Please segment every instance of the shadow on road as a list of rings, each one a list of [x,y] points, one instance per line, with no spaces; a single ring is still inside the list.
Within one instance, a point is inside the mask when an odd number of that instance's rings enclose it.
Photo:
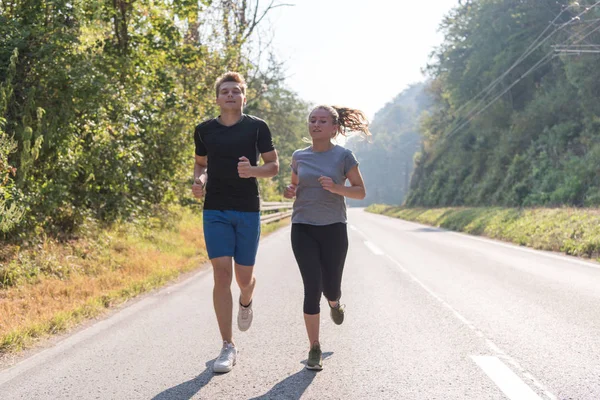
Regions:
[[[414,229],[413,232],[434,233],[443,233],[443,230],[439,228],[429,228],[425,227],[427,228],[422,228]]]
[[[309,370],[303,368],[303,369],[278,383],[268,392],[261,396],[253,398],[249,400],[271,400],[275,399],[296,400],[300,399],[303,394],[315,378],[317,371]],[[322,354],[324,360],[330,357],[334,352],[326,352]],[[305,365],[307,360],[300,362]]]
[[[205,363],[206,369],[196,377],[190,380],[168,389],[155,396],[152,400],[189,400],[199,392],[203,387],[207,385],[215,374],[212,370],[212,366],[215,360],[213,359]]]
[[[317,371],[313,371],[303,368],[303,369],[278,383],[268,392],[250,400],[264,400],[275,399],[298,400],[303,394],[315,378]],[[190,400],[205,386],[209,383],[213,376],[221,374],[215,374],[212,369],[215,358],[205,363],[206,369],[196,377],[164,391],[152,398],[152,400]],[[322,354],[324,360],[331,356],[334,352],[326,352]],[[304,366],[307,360],[301,362]]]

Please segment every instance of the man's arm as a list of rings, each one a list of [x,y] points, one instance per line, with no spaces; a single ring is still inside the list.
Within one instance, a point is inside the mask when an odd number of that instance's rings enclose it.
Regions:
[[[249,160],[245,157],[241,157],[238,166],[238,172],[240,177],[245,178],[255,177],[258,178],[269,178],[277,175],[279,171],[279,164],[277,151],[275,150],[260,154],[264,163],[262,166],[251,166]]]
[[[201,156],[195,155],[194,172],[194,181],[192,185],[192,192],[195,198],[202,198],[204,195],[204,187],[207,181],[207,176],[206,172],[207,168],[207,156]]]
[[[206,172],[207,168],[207,156],[200,156],[196,155],[195,157],[194,172],[194,180],[201,179],[199,180],[203,183],[201,184],[206,184],[207,176]]]

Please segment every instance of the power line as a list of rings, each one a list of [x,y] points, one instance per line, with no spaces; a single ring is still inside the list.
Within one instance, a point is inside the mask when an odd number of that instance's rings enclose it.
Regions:
[[[551,47],[555,48],[568,47],[600,47],[600,44],[593,44],[589,43],[587,44],[564,44],[552,45]]]
[[[536,70],[540,68],[553,59],[553,52],[549,52],[533,66],[529,70],[524,73],[515,81],[503,91],[489,102],[485,107],[480,110],[470,118],[462,123],[459,127],[450,132],[446,137],[446,139],[450,138],[452,134],[460,130],[464,127],[469,124],[471,120],[486,110],[511,89],[523,79]]]
[[[580,38],[575,42],[572,44],[576,44],[584,40],[592,34],[600,30],[600,22],[596,28],[589,32],[584,36]]]
[[[580,21],[582,16],[600,4],[600,1],[598,1],[565,23],[559,26],[545,38],[536,44],[536,43],[548,29],[570,6],[565,8],[536,39],[520,57],[499,78],[497,78],[481,92],[471,100],[465,104],[465,105],[481,95],[482,93],[487,92],[484,96],[467,114],[460,125],[451,130],[448,134],[444,135],[446,139],[465,126],[475,117],[488,108],[504,94],[525,77],[538,68],[542,66],[540,62],[552,60],[550,58],[546,60],[548,56],[553,54],[553,52],[549,53],[537,63],[499,95],[497,96],[482,109],[477,111],[478,107],[484,102],[487,96],[497,84],[503,78],[522,61],[548,40],[556,33],[569,25],[575,21]],[[459,110],[465,106],[463,105]]]
[[[594,50],[596,49],[564,49],[562,50],[556,50],[556,53],[560,54],[565,53],[578,53],[576,54],[583,53],[591,53],[600,54],[600,49]]]
[[[554,22],[567,10],[572,6],[567,7],[562,10],[548,26],[534,41],[516,61],[499,77],[488,86],[489,90],[485,89],[483,90],[488,92],[483,96],[485,98],[497,84],[501,80],[505,77],[519,64],[555,34],[575,21],[579,21],[581,16],[588,12],[593,8],[600,4],[600,0],[589,8],[587,8],[582,12],[561,25],[542,40],[538,42],[550,26],[554,25]],[[483,103],[484,99],[482,99],[471,111],[467,114],[466,118],[470,118],[470,114],[473,112]]]
[[[519,57],[512,65],[508,70],[489,84],[475,96],[460,107],[456,111],[458,114],[468,104],[473,101],[486,92],[495,86],[497,82],[504,78],[509,72],[525,58],[530,54],[531,54],[530,50],[540,39],[552,26],[556,26],[555,23],[562,15],[565,11],[566,12],[571,6],[564,8],[549,24],[538,36],[530,45]],[[475,106],[476,108],[479,104]]]
[[[578,31],[576,29],[562,44],[566,45],[576,37],[579,36],[574,43],[579,43],[583,41],[590,35],[595,32],[594,26],[595,22],[600,21],[600,18],[595,20],[583,21],[584,24],[588,24],[583,28]],[[592,28],[592,30],[586,34],[585,31]],[[590,43],[587,40],[586,43]]]

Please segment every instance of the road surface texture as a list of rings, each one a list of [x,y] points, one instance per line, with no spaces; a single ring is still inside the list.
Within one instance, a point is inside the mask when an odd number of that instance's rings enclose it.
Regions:
[[[477,238],[351,209],[349,213],[349,249],[342,290],[347,312],[344,324],[336,327],[329,318],[326,302],[322,302],[321,342],[325,357],[323,371],[315,372],[304,369],[309,346],[302,318],[303,287],[291,248],[289,226],[262,240],[256,266],[257,284],[254,301],[255,321],[249,332],[240,333],[234,325],[235,342],[240,351],[235,369],[227,374],[212,374],[211,365],[219,352],[221,344],[212,304],[212,272],[208,267],[184,281],[162,289],[17,364],[0,371],[0,399],[124,399],[186,400],[191,399],[524,399],[600,399],[600,266],[595,263]],[[240,293],[234,283],[234,299]]]

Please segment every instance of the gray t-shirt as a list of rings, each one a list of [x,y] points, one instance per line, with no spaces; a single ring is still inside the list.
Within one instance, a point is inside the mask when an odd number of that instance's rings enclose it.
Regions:
[[[351,150],[336,145],[326,152],[313,152],[310,146],[293,152],[291,167],[300,180],[296,190],[296,198],[293,206],[292,223],[300,223],[314,225],[325,225],[347,222],[345,197],[323,189],[317,178],[323,176],[330,177],[335,183],[345,185],[347,172],[359,163]]]

